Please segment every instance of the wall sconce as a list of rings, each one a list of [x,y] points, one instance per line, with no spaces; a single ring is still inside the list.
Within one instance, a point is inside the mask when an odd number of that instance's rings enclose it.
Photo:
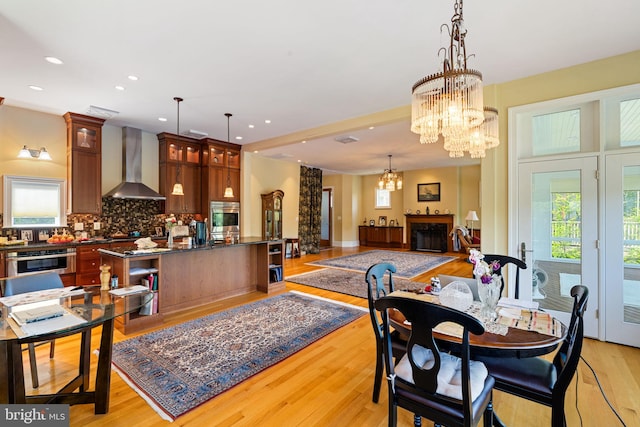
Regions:
[[[40,149],[30,149],[25,144],[20,151],[17,157],[20,158],[36,158],[42,160],[53,160],[44,146]]]

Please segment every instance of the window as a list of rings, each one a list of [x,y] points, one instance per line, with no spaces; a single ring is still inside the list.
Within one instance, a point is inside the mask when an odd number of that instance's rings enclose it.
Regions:
[[[65,210],[65,180],[46,178],[13,176],[5,175],[4,179],[3,228],[21,228],[67,226]]]
[[[375,198],[376,202],[375,204],[375,208],[391,208],[390,195],[390,191],[386,189],[382,189],[376,188]]]
[[[573,109],[571,110],[533,116],[532,121],[533,155],[536,156],[561,153],[576,152],[580,151],[580,109]]]
[[[552,192],[552,204],[551,219],[552,227],[551,248],[552,258],[557,259],[581,259],[581,194],[578,192]]]
[[[621,147],[637,146],[640,145],[640,99],[632,99],[620,102],[619,106],[620,122],[620,143]]]

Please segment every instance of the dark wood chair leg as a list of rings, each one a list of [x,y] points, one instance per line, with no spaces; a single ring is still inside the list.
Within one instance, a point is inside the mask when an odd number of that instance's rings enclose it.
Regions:
[[[55,340],[52,340],[50,343],[50,359],[52,359],[54,358],[55,344]]]
[[[381,345],[381,343],[377,343],[376,348],[377,355],[375,375],[374,378],[374,383],[372,400],[374,403],[378,403],[381,388],[382,376],[384,368],[383,365],[384,361],[383,360],[383,355]]]
[[[28,350],[30,362],[31,375],[32,379],[32,387],[35,389],[39,387],[39,382],[37,370],[37,363],[34,343],[28,343]]]
[[[483,426],[486,427],[493,427],[494,423],[494,417],[492,400],[487,406],[484,412],[483,419]]]

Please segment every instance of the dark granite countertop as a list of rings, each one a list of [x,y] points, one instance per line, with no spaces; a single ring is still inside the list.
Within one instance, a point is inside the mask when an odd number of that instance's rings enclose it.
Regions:
[[[222,249],[237,246],[256,244],[260,244],[270,242],[283,242],[283,240],[266,240],[261,237],[241,237],[238,242],[229,244],[222,242],[216,242],[201,246],[193,246],[190,248],[183,244],[174,242],[173,248],[167,248],[166,245],[160,245],[156,248],[136,250],[130,247],[114,247],[107,249],[99,249],[99,252],[109,255],[123,258],[156,255],[162,255],[176,253],[183,253],[193,251],[197,251],[217,249]]]
[[[79,247],[91,244],[105,244],[122,243],[123,246],[132,246],[134,242],[143,237],[127,237],[125,238],[99,238],[82,241],[75,241],[68,243],[51,243],[43,242],[23,244],[5,245],[0,246],[0,251],[4,251],[6,252],[19,250],[23,251],[46,248],[56,248]],[[147,236],[156,241],[167,240],[167,237]]]

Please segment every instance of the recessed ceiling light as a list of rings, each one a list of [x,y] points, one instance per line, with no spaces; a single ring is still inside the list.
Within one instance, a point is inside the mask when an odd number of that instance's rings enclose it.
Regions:
[[[49,56],[48,56],[44,59],[50,63],[57,65],[62,65],[63,63],[63,61],[55,57]]]
[[[372,130],[376,128],[374,126],[370,126],[369,129],[370,130]]]
[[[120,91],[124,91],[126,89],[122,86],[118,85],[114,87],[116,88],[115,89]]]
[[[302,143],[303,144],[304,144],[308,141],[304,140],[300,142]]]
[[[134,75],[129,75],[128,78],[129,80],[136,81],[138,80],[138,77]]]
[[[162,122],[166,122],[167,120],[167,118],[163,117],[159,117],[158,120]]]
[[[260,151],[258,150],[254,150],[254,153],[258,153]]]
[[[256,127],[252,124],[249,124],[248,126],[249,128],[253,128]]]
[[[42,91],[45,90],[41,87],[34,85],[29,85],[29,89],[30,88],[33,90],[38,91]]]
[[[272,121],[268,119],[266,120],[265,121],[266,124],[270,124],[271,122]]]
[[[241,140],[244,138],[241,136],[236,136],[235,139],[237,140]]]

